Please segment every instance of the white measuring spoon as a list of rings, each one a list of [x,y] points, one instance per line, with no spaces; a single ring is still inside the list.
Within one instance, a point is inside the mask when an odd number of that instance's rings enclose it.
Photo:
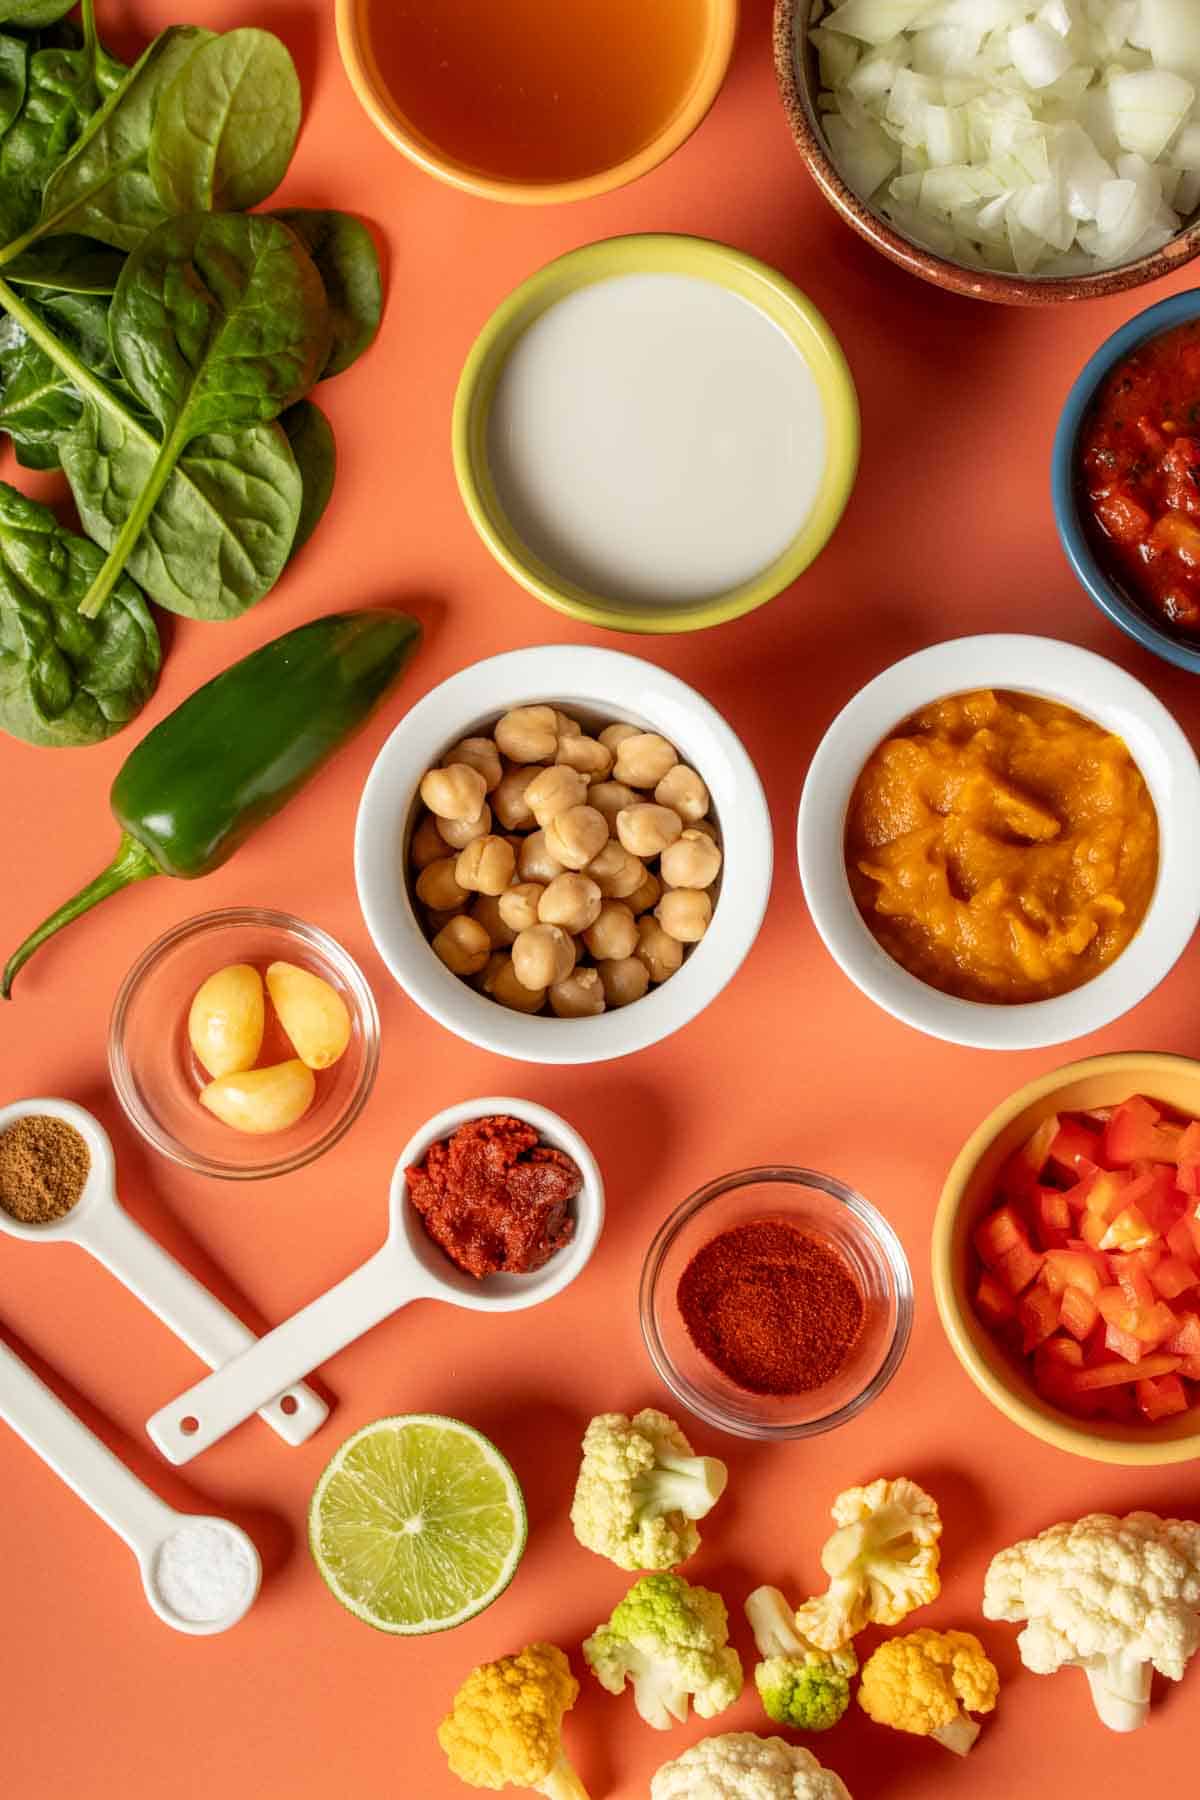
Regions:
[[[0,1207],[0,1230],[30,1243],[71,1242],[90,1252],[211,1368],[217,1368],[237,1357],[256,1341],[254,1333],[159,1245],[121,1206],[116,1193],[114,1152],[107,1133],[91,1113],[73,1102],[41,1097],[0,1107],[0,1133],[24,1116],[52,1116],[76,1128],[87,1144],[91,1164],[83,1193],[71,1212],[46,1224],[23,1224]],[[264,1419],[283,1440],[294,1446],[305,1443],[328,1416],[328,1406],[312,1389],[298,1383],[267,1397],[260,1409]]]
[[[261,1561],[254,1543],[240,1527],[216,1516],[180,1514],[151,1491],[76,1417],[6,1344],[0,1341],[0,1419],[4,1420],[97,1515],[127,1543],[137,1559],[147,1600],[158,1617],[175,1630],[191,1635],[212,1635],[235,1625],[251,1607],[261,1586]],[[235,1603],[221,1616],[197,1619],[184,1616],[172,1606],[159,1586],[158,1561],[164,1548],[178,1533],[204,1527],[226,1534],[229,1548],[240,1554],[246,1565],[246,1577]]]
[[[532,1103],[493,1096],[452,1107],[434,1117],[408,1142],[394,1170],[390,1194],[390,1228],[386,1244],[354,1273],[258,1341],[252,1348],[156,1413],[146,1426],[155,1444],[171,1462],[182,1465],[220,1439],[252,1413],[265,1396],[287,1386],[301,1370],[311,1370],[409,1302],[425,1297],[484,1312],[517,1311],[545,1301],[565,1288],[586,1265],[598,1240],[604,1213],[603,1181],[594,1158],[581,1137],[560,1116]],[[498,1115],[509,1115],[532,1125],[545,1144],[568,1153],[580,1170],[584,1185],[574,1204],[575,1232],[571,1242],[538,1271],[523,1275],[495,1275],[478,1281],[458,1270],[425,1233],[420,1217],[408,1202],[405,1169],[421,1161],[430,1147],[468,1121]]]

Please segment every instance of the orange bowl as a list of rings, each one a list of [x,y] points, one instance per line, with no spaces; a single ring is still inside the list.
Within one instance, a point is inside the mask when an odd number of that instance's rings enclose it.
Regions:
[[[971,1379],[1006,1417],[1032,1435],[1063,1450],[1098,1461],[1142,1467],[1164,1465],[1200,1457],[1200,1408],[1152,1424],[1124,1425],[1114,1421],[1083,1421],[1050,1405],[1035,1390],[1025,1365],[992,1336],[976,1315],[969,1295],[973,1230],[993,1202],[996,1179],[1004,1160],[1052,1113],[1116,1104],[1139,1092],[1181,1114],[1200,1118],[1200,1062],[1180,1056],[1148,1053],[1117,1053],[1073,1063],[1029,1083],[997,1108],[970,1137],[948,1174],[935,1219],[932,1240],[932,1272],[937,1309],[952,1347]]]
[[[355,94],[381,132],[414,163],[444,182],[482,197],[527,205],[589,198],[629,184],[667,159],[701,123],[721,88],[731,58],[738,20],[738,0],[578,0],[470,0],[448,9],[442,0],[418,0],[397,9],[387,0],[336,0],[339,51]]]

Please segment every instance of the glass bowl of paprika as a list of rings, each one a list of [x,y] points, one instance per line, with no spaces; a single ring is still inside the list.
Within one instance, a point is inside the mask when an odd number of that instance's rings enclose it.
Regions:
[[[836,1178],[800,1167],[766,1166],[734,1172],[711,1182],[686,1199],[662,1224],[647,1252],[639,1291],[643,1339],[659,1376],[688,1410],[714,1427],[738,1436],[768,1440],[817,1435],[850,1421],[884,1390],[903,1358],[912,1324],[913,1290],[908,1260],[896,1233],[874,1206]]]

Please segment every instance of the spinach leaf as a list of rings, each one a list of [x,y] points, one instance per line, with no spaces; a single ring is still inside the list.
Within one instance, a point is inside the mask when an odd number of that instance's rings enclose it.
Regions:
[[[336,475],[336,444],[332,427],[323,412],[309,399],[298,402],[282,414],[279,422],[289,442],[302,481],[302,497],[299,517],[289,555],[289,561],[302,548],[320,521],[331,497]]]
[[[29,52],[29,41],[6,34],[0,34],[0,137],[4,134],[19,115],[25,98]]]
[[[174,78],[156,111],[149,147],[149,167],[164,213],[243,210],[256,205],[273,192],[287,171],[301,123],[301,91],[295,67],[285,45],[269,32],[247,28],[229,31],[201,46]]]
[[[293,543],[304,500],[303,478],[279,424],[258,424],[234,433],[213,431],[192,441],[179,459],[126,561],[127,568],[154,602],[177,614],[201,620],[234,619],[264,597],[281,575]],[[61,442],[62,460],[85,531],[107,550],[114,545],[152,475],[160,445],[128,412],[101,409],[89,401],[77,428]]]
[[[108,296],[113,294],[125,259],[121,252],[75,234],[43,240],[33,245],[5,267],[5,278],[19,287]]]
[[[85,0],[83,41],[77,44],[75,31],[63,28],[67,42],[37,48],[29,58],[23,110],[0,140],[0,243],[8,245],[28,232],[37,219],[46,182],[92,118],[125,77],[124,68],[102,48],[96,35],[91,0]],[[21,244],[0,252],[0,262],[20,252]]]
[[[10,432],[18,462],[29,468],[48,469],[59,467],[59,438],[78,423],[82,408],[78,389],[14,319],[0,313],[0,431]],[[120,378],[111,354],[107,327],[108,307],[103,297],[70,293],[40,293],[37,314],[90,370],[112,384]]]
[[[55,23],[63,18],[72,10],[76,0],[0,0],[0,24],[11,24],[24,29],[35,29]]]
[[[59,163],[46,183],[40,215],[27,239],[75,232],[125,250],[134,248],[167,214],[148,171],[148,154],[152,126],[160,97],[193,53],[214,36],[211,32],[192,26],[175,26],[159,35],[93,117],[65,160]],[[23,239],[0,255],[0,263],[27,246]]]
[[[382,280],[375,244],[365,225],[353,216],[337,211],[293,208],[277,210],[270,215],[281,220],[297,233],[316,265],[326,290],[333,322],[333,345],[322,375],[325,379],[346,370],[370,345],[378,332],[382,311]]]
[[[152,616],[129,577],[120,579],[102,621],[85,620],[76,609],[103,558],[96,545],[61,528],[50,511],[0,482],[0,729],[31,744],[53,747],[83,746],[105,740],[135,716],[154,692],[162,656]]]

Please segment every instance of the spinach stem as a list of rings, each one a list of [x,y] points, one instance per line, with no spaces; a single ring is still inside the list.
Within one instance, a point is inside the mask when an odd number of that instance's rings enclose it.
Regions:
[[[125,565],[154,509],[188,439],[185,414],[181,414],[176,426],[159,448],[155,462],[144,486],[127,515],[100,569],[77,608],[78,616],[91,619],[98,616],[124,570]]]
[[[157,441],[120,404],[104,384],[43,322],[10,285],[0,278],[0,307],[12,317],[27,335],[74,384],[88,398],[94,401],[102,410],[119,417],[124,424],[137,430],[145,441],[157,445]]]

